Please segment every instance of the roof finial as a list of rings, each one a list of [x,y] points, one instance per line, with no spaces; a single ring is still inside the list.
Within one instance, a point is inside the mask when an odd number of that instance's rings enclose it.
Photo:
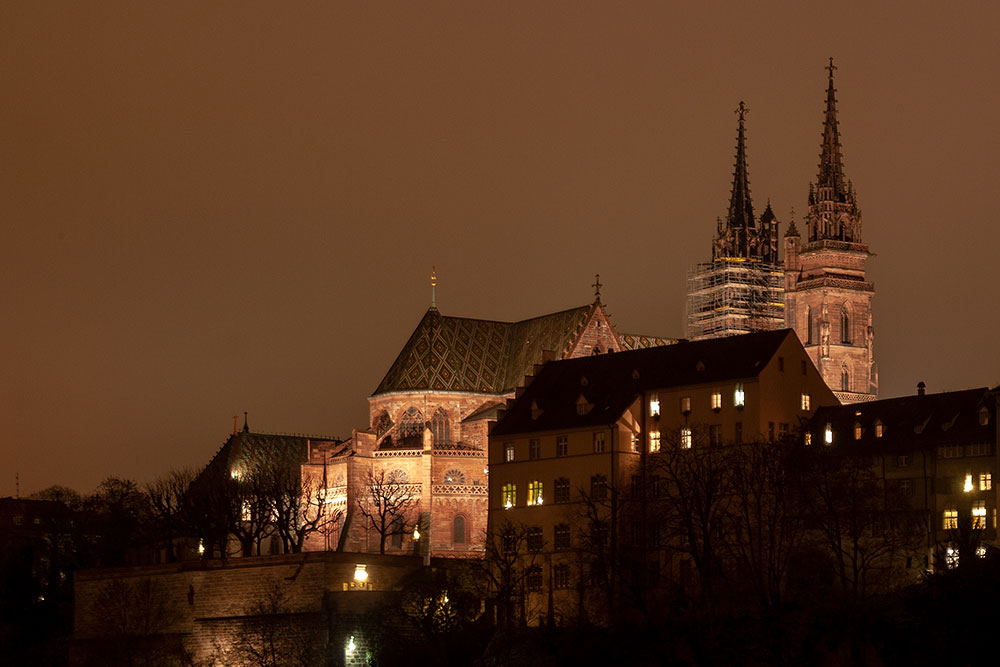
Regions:
[[[832,56],[829,59],[829,63],[826,68],[829,72],[829,77],[832,81],[833,77],[833,72],[838,68],[834,64],[834,60]]]
[[[741,100],[735,112],[738,116],[741,124],[744,120],[750,109],[745,105],[744,101]]]
[[[233,435],[236,435],[238,432],[238,416],[234,415],[233,417],[234,423],[233,431]]]
[[[430,278],[431,286],[431,304],[430,308],[433,310],[436,310],[436,283],[437,285],[436,266],[432,266],[432,270]]]
[[[244,423],[242,431],[245,433],[249,433],[248,422],[248,413],[246,410],[244,413]]]
[[[599,273],[595,275],[595,281],[592,285],[595,289],[595,300],[600,300],[600,288],[602,287],[602,283],[600,282],[600,278]]]

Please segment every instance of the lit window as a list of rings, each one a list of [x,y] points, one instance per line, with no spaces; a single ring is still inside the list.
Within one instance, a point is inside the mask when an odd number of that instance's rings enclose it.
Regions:
[[[530,439],[529,442],[529,459],[536,459],[540,458],[541,450],[540,444],[540,440],[536,439]]]
[[[807,432],[804,433],[804,443],[806,446],[810,446],[812,444],[812,440],[811,433],[807,431]]]
[[[957,550],[952,547],[948,547],[945,552],[945,564],[948,569],[955,569],[958,565],[959,559],[959,555]]]
[[[972,527],[975,530],[982,530],[986,528],[986,512],[985,501],[982,500],[975,503],[971,509]]]
[[[603,431],[593,433],[593,449],[594,453],[605,453],[605,435]]]
[[[507,442],[504,444],[505,452],[505,456],[504,458],[505,462],[511,462],[515,460],[514,451],[514,442]]]
[[[691,397],[685,396],[680,399],[680,411],[685,415],[691,412]]]
[[[639,453],[639,439],[637,434],[633,433],[632,432],[631,437],[630,448],[633,453]]]
[[[502,486],[502,496],[501,501],[505,509],[509,509],[516,504],[516,484],[509,483]]]
[[[979,424],[984,426],[989,424],[989,413],[988,409],[984,405],[979,411]]]
[[[649,450],[652,454],[660,451],[660,431],[656,430],[652,430],[649,434]]]
[[[543,482],[535,480],[529,483],[528,492],[527,505],[531,506],[536,505],[541,505],[543,502]]]
[[[738,383],[734,391],[734,407],[743,407],[745,404],[745,392],[744,387],[742,383]]]
[[[556,456],[559,457],[566,456],[568,452],[568,436],[558,436],[556,440]]]
[[[651,394],[649,405],[650,415],[653,417],[658,417],[660,414],[660,403],[658,394]]]
[[[832,425],[829,423],[827,423],[825,429],[825,442],[827,445],[831,445],[833,441],[833,436]]]
[[[801,408],[804,412],[810,410],[811,402],[811,395],[804,392],[801,396]]]
[[[875,438],[882,438],[884,433],[884,427],[883,423],[879,419],[875,423]]]
[[[854,426],[854,440],[860,440],[862,436],[863,430],[861,424],[856,422]]]
[[[566,550],[570,548],[570,528],[568,524],[557,524],[554,529],[554,548],[557,550]]]
[[[554,483],[554,502],[559,503],[569,502],[570,498],[570,484],[568,478],[557,478]]]
[[[980,490],[991,490],[992,486],[991,473],[981,473],[979,476],[979,486]]]
[[[984,558],[988,549],[983,545],[976,546],[975,555],[980,558]]]
[[[963,492],[967,493],[973,491],[974,487],[973,481],[971,473],[965,475],[963,487]]]
[[[714,410],[720,410],[722,406],[722,395],[720,391],[717,390],[712,392],[711,399],[711,408]]]
[[[686,449],[691,449],[693,444],[692,439],[692,432],[690,428],[684,427],[680,429],[680,444],[681,448]]]
[[[943,529],[948,530],[958,529],[958,509],[946,509],[943,513]]]

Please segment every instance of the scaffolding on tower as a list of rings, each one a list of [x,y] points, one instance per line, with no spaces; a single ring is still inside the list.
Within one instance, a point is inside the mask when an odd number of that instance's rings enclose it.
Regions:
[[[696,265],[688,272],[687,337],[694,340],[720,337],[785,328],[784,273],[782,268],[750,258],[732,257],[720,257],[711,262]]]

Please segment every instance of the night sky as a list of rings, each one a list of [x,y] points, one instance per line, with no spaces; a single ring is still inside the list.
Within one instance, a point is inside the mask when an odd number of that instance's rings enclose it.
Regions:
[[[682,336],[686,268],[710,257],[716,217],[728,209],[739,100],[746,100],[750,179],[758,216],[769,197],[785,231],[792,207],[800,221],[817,171],[828,57],[835,59],[845,170],[858,192],[876,287],[875,338],[883,398],[912,392],[921,379],[931,392],[1000,384],[997,293],[1000,71],[997,4],[903,3],[643,3],[311,3],[298,9],[275,3],[103,2],[8,2],[0,4],[0,439],[0,496],[14,494],[17,471],[22,495],[59,483],[87,493],[108,474],[147,480],[174,467],[205,464],[232,430],[232,416],[248,410],[253,429],[344,436],[367,425],[367,400],[430,303],[428,273],[438,266],[438,306],[444,314],[514,321],[590,302],[595,272],[601,273],[603,298],[620,332]]]

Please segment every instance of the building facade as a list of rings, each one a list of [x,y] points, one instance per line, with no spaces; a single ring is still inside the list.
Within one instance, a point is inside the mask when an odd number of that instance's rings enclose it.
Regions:
[[[687,336],[695,340],[785,328],[783,271],[778,261],[778,222],[769,204],[759,219],[755,218],[749,182],[745,127],[746,106],[741,101],[737,112],[739,120],[735,162],[729,209],[726,218],[717,220],[717,234],[712,247],[712,261],[699,264],[689,271],[687,295]]]
[[[546,364],[498,421],[489,438],[490,485],[489,516],[491,535],[501,534],[510,525],[526,534],[524,557],[532,570],[526,582],[525,620],[532,624],[545,616],[572,621],[587,618],[597,622],[637,572],[650,573],[646,588],[682,581],[692,562],[667,544],[651,520],[662,461],[669,453],[688,450],[697,458],[726,445],[775,441],[798,431],[803,420],[810,418],[818,406],[837,403],[792,331],[780,330]]]
[[[840,141],[833,62],[830,58],[823,136],[817,181],[809,186],[808,209],[804,240],[792,220],[785,235],[785,302],[787,326],[794,329],[827,383],[843,403],[876,400],[878,389],[878,374],[873,352],[872,302],[875,291],[874,284],[866,277],[866,262],[871,255],[868,245],[862,242],[862,217],[853,184],[845,178]]]

